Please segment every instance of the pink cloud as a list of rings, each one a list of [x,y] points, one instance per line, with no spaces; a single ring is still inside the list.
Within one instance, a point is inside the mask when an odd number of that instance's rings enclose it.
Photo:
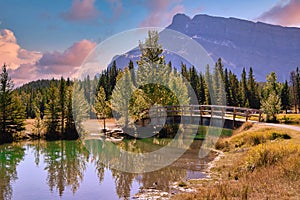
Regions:
[[[300,24],[300,11],[299,13],[300,7],[300,1],[298,0],[291,0],[287,3],[283,3],[287,1],[281,1],[279,3],[269,10],[264,13],[259,17],[258,16],[257,20],[264,21],[266,22],[279,24],[285,26],[299,26]]]
[[[100,13],[96,8],[94,4],[95,2],[95,0],[73,0],[72,5],[69,11],[62,13],[61,16],[64,19],[68,21],[85,21],[95,19],[98,15],[99,17]]]
[[[8,67],[9,73],[16,85],[18,86],[29,81],[46,78],[59,78],[60,76],[69,77],[73,77],[76,72],[78,68],[82,63],[87,55],[95,48],[96,44],[94,42],[84,39],[78,42],[75,42],[73,45],[62,52],[48,52],[43,54],[40,52],[33,51],[29,51],[23,48],[17,43],[17,39],[12,31],[5,29],[0,31],[0,63],[1,67],[5,62]]]
[[[13,32],[7,29],[3,29],[5,30],[0,30],[0,63],[1,65],[5,63],[8,65],[8,68],[13,69],[17,69],[20,65],[25,64],[32,64],[36,62],[42,55],[40,52],[33,51],[29,51],[21,47],[17,42],[17,40]]]
[[[60,78],[61,76],[68,77],[73,77],[84,60],[86,56],[90,53],[96,45],[96,43],[89,41],[84,39],[84,40],[75,43],[70,47],[63,52],[57,52],[57,51],[50,53],[44,53],[42,57],[38,61],[34,63],[30,63],[22,64],[14,69],[10,68],[9,73],[13,80],[16,86],[19,86],[27,82],[39,79],[43,79]]]
[[[153,0],[151,1],[147,1],[146,4],[147,9],[148,7],[149,13],[147,17],[147,18],[143,20],[140,26],[142,27],[153,26],[165,26],[171,23],[172,18],[175,14],[184,12],[185,10],[184,6],[178,3],[182,2],[179,0],[176,1],[172,0]]]
[[[81,42],[76,42],[70,47],[68,49],[61,53],[56,51],[51,53],[44,53],[44,54],[41,59],[37,62],[38,68],[39,66],[38,70],[42,73],[58,74],[65,75],[69,75],[73,74],[76,69],[81,65],[85,58],[96,45],[96,43],[90,41],[83,39],[85,40],[79,41]]]

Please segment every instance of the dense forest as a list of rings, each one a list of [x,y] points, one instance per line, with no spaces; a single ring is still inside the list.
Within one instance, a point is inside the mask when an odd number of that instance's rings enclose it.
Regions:
[[[282,83],[278,82],[275,72],[271,72],[266,78],[266,82],[258,83],[251,66],[248,71],[244,68],[241,75],[237,75],[223,65],[221,57],[213,66],[206,66],[205,72],[199,72],[196,67],[187,68],[183,62],[180,67],[172,66],[172,62],[166,63],[162,54],[164,49],[158,43],[158,32],[151,31],[144,43],[139,44],[141,55],[136,64],[130,61],[127,67],[121,69],[114,60],[112,66],[94,77],[87,76],[84,80],[73,80],[61,78],[60,80],[39,80],[28,83],[15,89],[7,71],[7,66],[3,65],[0,77],[0,143],[11,142],[19,132],[24,130],[24,119],[34,119],[34,128],[33,132],[38,138],[43,137],[50,140],[61,139],[75,139],[79,137],[77,130],[81,127],[76,127],[79,123],[79,110],[74,117],[74,108],[80,107],[87,112],[80,117],[90,118],[104,118],[112,117],[112,112],[117,112],[119,117],[126,126],[142,117],[144,111],[155,104],[168,105],[189,104],[191,92],[196,94],[198,104],[215,104],[263,109],[266,115],[266,120],[276,121],[276,113],[292,111],[300,112],[300,72],[298,68],[290,74],[290,79]],[[152,80],[151,77],[160,77]]]

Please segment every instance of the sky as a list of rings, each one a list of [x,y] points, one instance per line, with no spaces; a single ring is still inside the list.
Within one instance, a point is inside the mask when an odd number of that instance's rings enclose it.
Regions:
[[[130,29],[146,27],[167,27],[172,21],[172,17],[178,13],[183,13],[192,18],[195,14],[206,14],[214,16],[229,17],[234,17],[254,21],[259,21],[278,25],[300,27],[300,0],[254,0],[250,1],[230,0],[120,0],[34,0],[27,1],[21,0],[0,0],[0,64],[6,63],[9,69],[9,72],[16,85],[20,85],[29,81],[44,78],[61,77],[74,77],[79,67],[91,50],[95,48],[97,44],[114,35]]]

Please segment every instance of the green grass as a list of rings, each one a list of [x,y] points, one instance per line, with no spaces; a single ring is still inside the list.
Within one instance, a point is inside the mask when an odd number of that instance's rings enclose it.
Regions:
[[[204,126],[199,126],[197,133],[195,137],[196,140],[204,140],[205,138],[208,133],[212,136],[219,136],[220,133],[220,137],[229,137],[231,136],[233,131],[230,129],[220,128]]]

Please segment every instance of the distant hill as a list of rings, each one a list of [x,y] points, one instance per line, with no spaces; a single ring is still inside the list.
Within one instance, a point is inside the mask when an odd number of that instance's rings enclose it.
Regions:
[[[255,76],[258,81],[265,81],[266,75],[272,71],[275,71],[280,81],[288,80],[290,72],[300,65],[300,28],[294,28],[271,25],[259,22],[255,23],[250,21],[233,18],[214,17],[206,15],[195,15],[192,19],[184,14],[178,14],[173,17],[172,23],[167,28],[183,33],[192,38],[204,47],[207,52],[211,55],[214,61],[221,57],[226,67],[230,69],[239,76],[243,67],[253,67]],[[136,49],[133,50],[124,55],[116,57],[117,65],[122,67],[127,65],[130,59],[134,61],[139,58],[139,51]],[[166,61],[172,60],[173,66],[180,67],[181,58],[169,52],[165,52]],[[184,60],[182,62],[188,62]]]
[[[47,80],[43,79],[43,80],[32,81],[25,84],[15,89],[19,92],[23,91],[27,93],[29,93],[33,90],[34,91],[48,89],[50,86],[50,84],[52,80]],[[58,80],[55,80],[55,81],[58,86]]]

